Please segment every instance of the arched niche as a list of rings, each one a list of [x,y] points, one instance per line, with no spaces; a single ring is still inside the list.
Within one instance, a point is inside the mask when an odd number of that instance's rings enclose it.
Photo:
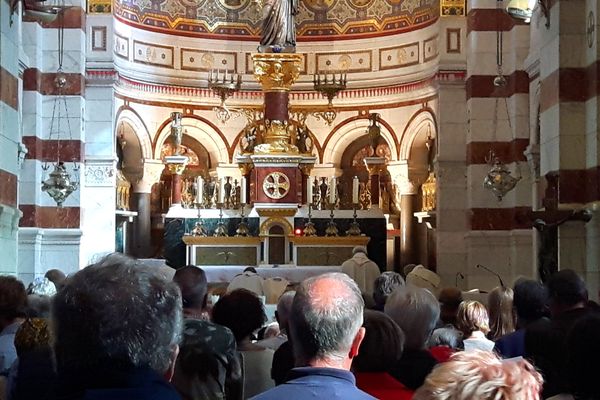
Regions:
[[[131,108],[124,106],[117,111],[115,127],[115,133],[118,139],[120,126],[124,124],[128,125],[135,135],[139,144],[142,154],[142,158],[147,159],[153,159],[153,149],[151,136],[145,124],[138,114]]]
[[[208,122],[196,116],[183,115],[182,120],[182,128],[184,135],[189,137],[189,140],[193,140],[201,144],[209,154],[212,166],[215,167],[220,163],[229,163],[229,147],[222,133],[214,126]],[[162,146],[171,133],[170,118],[162,124],[155,141],[154,158],[159,158]]]
[[[436,152],[435,143],[437,136],[436,121],[433,113],[429,110],[421,110],[412,117],[406,127],[402,135],[399,150],[399,160],[407,162],[408,166],[409,179],[414,182],[421,184],[427,177],[430,162]],[[428,143],[433,144],[433,148],[428,149]]]
[[[323,153],[322,162],[326,164],[341,165],[342,157],[347,147],[357,140],[366,135],[368,126],[370,125],[370,121],[367,116],[356,118],[350,118],[336,126],[330,135],[325,141],[322,148]],[[391,155],[391,161],[396,161],[398,152],[396,135],[388,124],[380,118],[381,136],[389,144]]]

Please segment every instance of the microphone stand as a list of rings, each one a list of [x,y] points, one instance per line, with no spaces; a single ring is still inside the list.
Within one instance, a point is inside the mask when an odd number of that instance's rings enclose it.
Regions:
[[[505,287],[504,283],[502,279],[498,273],[492,270],[491,269],[480,264],[477,264],[476,267],[479,268],[483,269],[488,272],[492,274],[497,277],[500,283],[501,287]]]

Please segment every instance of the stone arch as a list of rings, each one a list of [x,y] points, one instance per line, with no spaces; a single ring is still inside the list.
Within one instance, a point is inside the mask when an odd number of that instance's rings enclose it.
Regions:
[[[286,218],[280,217],[270,217],[263,222],[260,226],[259,232],[260,236],[269,236],[270,229],[274,226],[281,226],[283,229],[286,236],[294,236],[294,229],[290,222]]]
[[[346,148],[354,141],[367,134],[367,129],[370,123],[369,115],[350,118],[338,124],[323,143],[321,161],[325,164],[330,163],[334,165],[339,165],[343,154]],[[389,145],[391,153],[392,161],[396,161],[398,152],[397,145],[398,141],[395,133],[389,124],[380,117],[381,135]]]
[[[151,136],[145,124],[139,115],[131,108],[123,105],[117,112],[115,119],[115,125],[114,129],[115,135],[118,134],[119,125],[128,124],[133,130],[138,138],[142,153],[143,159],[153,159],[153,154],[152,141]]]
[[[197,141],[203,145],[209,153],[215,167],[220,163],[230,163],[229,151],[229,147],[225,138],[218,128],[202,118],[194,115],[183,115],[182,120],[182,126],[184,133]],[[171,120],[167,119],[159,128],[155,141],[154,158],[159,158],[162,145],[170,133],[170,124]]]
[[[427,134],[429,131],[431,134],[431,138],[435,139],[437,136],[437,125],[435,117],[431,109],[424,109],[419,111],[411,117],[405,128],[401,138],[399,150],[399,160],[409,160],[411,157],[411,153],[416,143],[417,138]]]

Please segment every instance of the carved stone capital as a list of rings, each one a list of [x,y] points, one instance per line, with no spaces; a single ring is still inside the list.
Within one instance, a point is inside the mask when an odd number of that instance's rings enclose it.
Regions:
[[[150,193],[152,186],[160,181],[160,178],[164,170],[165,166],[161,160],[145,159],[143,169],[143,175],[141,179],[136,182],[133,186],[133,191],[137,193]]]
[[[298,79],[300,71],[300,67],[302,60],[302,56],[294,53],[260,53],[252,56],[254,64],[254,76],[261,85],[264,91],[290,91],[292,85]]]

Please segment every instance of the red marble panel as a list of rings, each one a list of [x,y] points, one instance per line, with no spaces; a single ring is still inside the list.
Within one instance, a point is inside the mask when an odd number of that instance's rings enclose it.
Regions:
[[[85,153],[85,143],[79,140],[44,140],[34,136],[25,136],[21,139],[28,149],[27,159],[34,159],[42,161],[51,162],[56,161],[57,157],[57,154],[60,154],[60,160],[68,162],[81,162],[82,158]]]
[[[531,213],[531,207],[516,207],[514,208],[474,208],[469,210],[470,216],[470,224],[472,230],[487,231],[505,230],[528,229],[532,228]]]
[[[270,203],[296,203],[300,204],[302,201],[302,172],[296,167],[262,167],[259,165],[255,165],[255,167],[252,171],[251,176],[252,185],[251,192],[251,198],[253,202]],[[280,199],[271,199],[263,192],[263,181],[271,172],[281,172],[287,175],[290,181],[290,189],[284,197]]]
[[[43,73],[37,69],[33,68],[25,69],[23,76],[23,89],[29,91],[37,91],[44,95],[58,95],[60,90],[56,87],[55,80],[58,74],[54,73]],[[61,90],[63,95],[71,95],[75,96],[80,95],[84,95],[85,89],[85,76],[81,74],[71,73],[63,73],[63,75],[66,79],[67,83]]]
[[[86,16],[85,9],[80,7],[70,7],[64,11],[63,16],[64,29],[80,29],[85,30],[86,22]],[[45,21],[41,22],[40,21],[28,16],[26,13],[23,17],[23,21],[28,22],[37,22],[44,28],[55,29],[60,26],[60,22],[58,18],[56,20],[48,22]]]
[[[467,34],[468,34],[474,31],[510,31],[516,25],[526,25],[524,21],[517,20],[509,16],[507,12],[502,8],[480,9],[475,8],[470,10],[467,16]]]
[[[23,216],[20,221],[20,227],[63,228],[67,229],[80,227],[80,207],[45,207],[34,205],[20,205],[19,208],[23,212]]]
[[[522,162],[526,161],[526,157],[523,153],[529,144],[529,139],[516,139],[510,142],[471,142],[467,144],[467,165],[482,164],[487,164],[486,158],[489,156],[490,149],[493,149],[495,155],[504,163],[509,163],[518,161]]]
[[[0,204],[9,205],[7,206],[16,207],[17,203],[17,176],[4,170],[0,169]]]
[[[18,79],[8,71],[1,67],[0,68],[0,100],[15,110],[18,110]]]
[[[494,85],[494,81],[495,75],[473,75],[468,78],[466,84],[467,99],[474,98],[485,98],[506,97],[510,97],[515,94],[529,94],[529,77],[526,71],[515,71],[510,75],[506,76],[507,82],[506,86],[498,87]]]

